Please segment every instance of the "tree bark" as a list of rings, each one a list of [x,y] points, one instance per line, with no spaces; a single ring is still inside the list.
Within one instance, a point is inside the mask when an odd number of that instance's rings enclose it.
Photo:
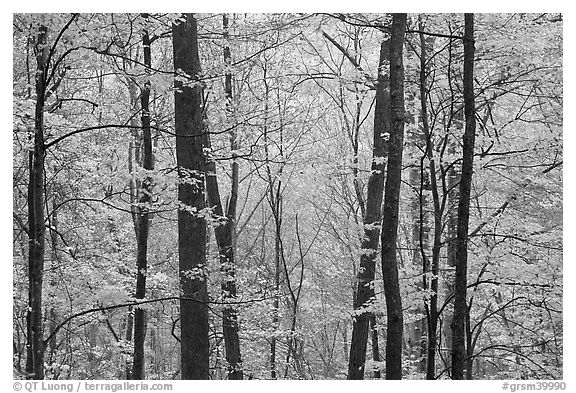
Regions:
[[[364,375],[369,327],[369,323],[372,313],[371,304],[374,300],[374,286],[375,268],[380,232],[381,208],[383,196],[387,149],[386,134],[390,133],[390,113],[389,81],[382,69],[389,54],[389,44],[387,40],[381,43],[374,117],[373,148],[373,156],[370,175],[367,188],[367,198],[363,221],[364,229],[364,235],[361,247],[360,267],[357,276],[357,282],[354,300],[355,315],[353,319],[353,325],[348,368],[348,380],[354,380],[364,379]]]
[[[454,314],[452,324],[452,379],[463,379],[466,353],[465,346],[465,325],[467,310],[466,297],[467,275],[467,252],[469,217],[471,185],[473,172],[473,163],[475,136],[474,97],[473,80],[474,52],[474,14],[465,14],[464,53],[464,66],[463,85],[465,120],[465,130],[463,138],[463,156],[459,197],[456,248],[456,266],[455,281]]]
[[[179,269],[182,298],[180,302],[181,328],[181,371],[182,379],[209,379],[209,341],[208,300],[206,268],[206,222],[202,214],[205,207],[204,172],[204,159],[202,147],[203,121],[202,114],[203,108],[202,89],[198,76],[201,71],[198,50],[197,22],[193,14],[185,14],[172,25],[173,43],[174,67],[178,76],[175,81],[175,114],[176,152],[179,178],[178,195],[179,203],[178,224]]]
[[[153,179],[148,175],[142,183],[142,194],[139,200],[137,224],[137,264],[136,299],[143,299],[146,294],[147,256],[148,241],[150,224],[150,213],[147,205],[150,201],[153,187]],[[145,366],[144,345],[146,333],[146,314],[143,308],[135,307],[134,314],[134,350],[132,379],[140,380],[145,378]],[[141,117],[143,148],[143,169],[150,171],[154,169],[150,120],[149,102],[150,96],[150,81],[146,80],[141,91],[140,99],[141,107]],[[144,30],[142,39],[144,59],[147,76],[150,72],[151,58],[150,39],[147,30]],[[147,15],[141,15],[145,20]]]
[[[403,317],[402,302],[399,284],[396,251],[397,232],[399,217],[399,200],[401,184],[402,158],[404,130],[404,89],[403,48],[407,14],[403,14],[394,14],[393,18],[390,43],[390,81],[391,127],[388,156],[388,165],[385,188],[383,219],[381,239],[382,245],[382,270],[387,312],[386,367],[386,379],[402,379]]]
[[[47,27],[41,24],[37,37],[37,67],[35,83],[36,87],[35,122],[33,150],[29,155],[28,214],[29,242],[28,270],[29,292],[27,322],[27,358],[26,371],[31,379],[44,379],[44,353],[42,308],[45,240],[45,223],[44,204],[45,190],[44,186],[45,178],[44,164],[45,160],[44,127],[44,114],[46,83],[48,64]]]

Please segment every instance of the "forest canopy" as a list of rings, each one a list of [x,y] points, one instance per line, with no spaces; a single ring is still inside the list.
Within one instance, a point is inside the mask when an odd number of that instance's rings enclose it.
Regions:
[[[563,19],[561,14],[371,14],[365,13],[269,14],[56,13],[13,15],[13,374],[18,379],[563,379],[563,254],[562,233]]]

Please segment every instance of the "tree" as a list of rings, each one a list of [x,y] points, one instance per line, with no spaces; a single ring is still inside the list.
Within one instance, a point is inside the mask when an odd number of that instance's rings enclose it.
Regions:
[[[221,284],[222,298],[224,302],[234,302],[237,298],[236,274],[235,269],[235,232],[236,210],[238,195],[238,163],[235,158],[237,146],[235,132],[232,127],[230,141],[233,159],[232,166],[231,192],[226,213],[223,208],[220,196],[215,162],[209,159],[206,165],[206,185],[209,204],[215,219],[215,234],[218,247],[222,275],[223,275]],[[228,374],[228,380],[243,380],[243,371],[241,358],[237,309],[234,305],[229,304],[224,307],[222,315],[223,333]],[[232,86],[232,75],[228,70],[225,75],[226,114],[230,119],[233,95]],[[227,67],[231,64],[231,55],[229,45],[225,42],[224,51],[224,62]],[[224,13],[223,18],[224,40],[229,39],[228,26],[228,16]],[[205,133],[205,148],[211,149],[210,137],[209,133]]]
[[[48,74],[49,56],[49,47],[47,42],[48,30],[45,25],[39,25],[36,46],[37,53],[36,57],[37,69],[35,80],[36,92],[36,103],[35,107],[33,148],[29,155],[28,213],[29,256],[28,263],[28,278],[29,282],[27,326],[27,334],[28,338],[26,372],[34,379],[44,379],[44,356],[42,302],[45,238],[44,203],[45,191],[44,187],[45,177],[44,165],[45,160],[44,125],[44,112]]]
[[[466,358],[465,341],[465,326],[468,309],[466,299],[467,283],[468,233],[470,210],[470,197],[473,171],[474,149],[476,127],[474,95],[474,14],[465,14],[464,50],[464,64],[463,87],[464,98],[465,128],[463,140],[463,156],[459,193],[456,254],[456,267],[454,301],[454,315],[452,323],[452,379],[464,379],[463,371]]]
[[[135,225],[137,237],[137,277],[135,299],[143,299],[146,294],[146,278],[148,266],[147,259],[148,241],[151,215],[147,205],[151,200],[153,189],[153,178],[148,174],[142,185],[142,194],[138,203]],[[146,80],[140,94],[143,153],[142,161],[144,170],[151,172],[154,168],[154,160],[152,146],[150,111],[150,82]],[[144,343],[146,334],[146,314],[144,308],[136,307],[134,311],[134,355],[132,375],[133,379],[144,379],[145,373]],[[142,35],[142,41],[144,60],[147,75],[150,75],[151,59],[151,43],[148,31],[144,29]],[[142,18],[147,21],[148,15],[143,13]]]
[[[197,20],[193,14],[186,14],[175,21],[172,28],[174,63],[176,75],[174,84],[175,90],[174,96],[177,164],[179,177],[178,198],[180,204],[178,212],[178,240],[180,281],[182,288],[182,298],[180,302],[181,346],[181,367],[182,379],[209,379],[209,351],[208,300],[206,267],[206,235],[204,177],[204,159],[202,141],[204,131],[202,114],[203,108],[202,88],[198,79],[201,71],[198,49]]]
[[[404,85],[403,50],[407,14],[393,14],[390,43],[390,93],[391,123],[388,153],[388,165],[386,177],[381,240],[382,246],[382,271],[386,301],[387,319],[386,354],[386,379],[402,379],[403,315],[398,273],[397,256],[397,233],[399,217],[399,202],[402,168],[402,158],[405,114],[404,103]]]
[[[432,192],[434,221],[434,231],[431,264],[424,256],[424,274],[431,272],[432,274],[430,285],[431,293],[429,302],[426,303],[427,326],[426,345],[426,379],[435,379],[435,361],[437,346],[437,328],[439,316],[438,311],[438,277],[440,261],[442,226],[442,218],[444,207],[444,203],[440,201],[440,197],[438,192],[436,164],[434,158],[433,142],[429,124],[427,101],[428,97],[427,90],[427,49],[426,40],[422,31],[419,35],[420,41],[420,73],[419,77],[420,97],[420,103],[422,123],[422,127],[425,140],[425,153],[423,159],[428,157],[429,163],[429,181]],[[424,275],[424,288],[427,289],[427,279]],[[421,20],[419,26],[421,32],[423,28]],[[423,207],[421,202],[421,212]]]
[[[354,299],[354,314],[348,371],[348,379],[363,379],[370,320],[374,318],[371,310],[374,299],[374,283],[377,252],[380,234],[381,210],[386,166],[385,162],[387,150],[387,138],[390,134],[390,104],[388,76],[384,72],[385,61],[389,58],[390,50],[388,41],[382,41],[380,49],[380,57],[378,71],[378,84],[376,90],[376,100],[374,113],[373,150],[370,176],[368,182],[366,203],[363,221],[364,229],[364,236],[362,241],[361,254]]]

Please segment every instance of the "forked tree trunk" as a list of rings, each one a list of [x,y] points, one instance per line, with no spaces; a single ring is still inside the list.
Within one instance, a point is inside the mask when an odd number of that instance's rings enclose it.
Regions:
[[[374,288],[375,268],[380,232],[381,213],[386,163],[387,145],[386,134],[390,134],[389,80],[382,67],[389,56],[389,45],[387,40],[381,43],[374,117],[373,148],[373,156],[367,190],[367,201],[363,220],[364,230],[364,236],[361,247],[360,267],[358,271],[354,302],[355,315],[353,319],[353,325],[348,368],[348,380],[364,379],[364,375],[366,356],[366,351],[369,329],[369,322],[373,312],[370,308],[370,304],[375,300]]]
[[[404,89],[403,48],[407,14],[403,14],[394,14],[393,18],[390,45],[390,81],[391,127],[388,156],[388,167],[385,188],[383,219],[381,239],[382,245],[382,271],[387,313],[386,366],[386,379],[402,379],[403,319],[402,302],[399,284],[396,250],[397,233],[399,218],[399,200],[401,184],[402,160],[405,115],[404,104]]]
[[[40,25],[37,37],[37,57],[35,123],[33,149],[29,155],[28,213],[29,243],[28,268],[29,292],[27,322],[27,358],[26,371],[30,379],[44,379],[44,353],[42,309],[45,239],[44,203],[45,191],[44,185],[45,177],[44,165],[45,159],[44,130],[44,114],[46,83],[48,63],[47,26]]]
[[[456,244],[456,263],[454,309],[454,314],[452,324],[452,379],[463,379],[466,354],[465,341],[465,326],[467,310],[466,296],[467,278],[467,250],[471,185],[473,172],[473,161],[475,137],[474,95],[473,82],[474,50],[474,14],[465,14],[464,50],[464,65],[463,86],[465,121],[465,130],[463,140],[463,156],[458,207],[458,220]]]
[[[147,205],[150,201],[154,182],[149,174],[142,183],[142,194],[139,200],[138,213],[136,222],[137,228],[137,266],[136,299],[143,299],[146,294],[147,254],[149,231],[151,214]],[[145,361],[144,346],[146,331],[146,314],[144,309],[137,306],[134,310],[134,350],[132,379],[140,380],[145,378]],[[151,123],[149,107],[150,91],[150,81],[146,80],[141,91],[140,99],[141,105],[141,116],[143,151],[143,168],[148,171],[154,170],[151,131]],[[150,40],[148,32],[144,30],[142,39],[144,59],[144,63],[146,67],[146,74],[150,75],[151,59]],[[145,20],[148,15],[141,15]]]
[[[202,147],[203,123],[202,113],[203,107],[202,88],[198,79],[201,70],[198,49],[197,22],[193,14],[185,14],[172,25],[174,65],[175,71],[178,75],[175,80],[175,114],[176,152],[179,178],[178,195],[179,205],[178,222],[179,267],[181,290],[180,310],[181,336],[181,371],[182,379],[209,379],[209,334],[207,278],[206,273],[206,223],[202,213],[205,208],[204,175],[204,159]]]

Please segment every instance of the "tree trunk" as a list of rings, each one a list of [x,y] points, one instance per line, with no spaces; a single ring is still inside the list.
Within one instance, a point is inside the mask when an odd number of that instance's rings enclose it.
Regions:
[[[382,271],[387,312],[386,365],[386,379],[402,379],[403,320],[402,303],[398,275],[396,251],[397,232],[399,217],[399,200],[401,184],[402,158],[404,130],[404,89],[403,48],[407,14],[394,14],[393,18],[390,45],[390,81],[391,127],[388,156],[388,165],[385,188],[383,219],[381,239],[382,245]]]
[[[126,317],[126,321],[125,340],[128,346],[132,340],[133,336],[133,328],[134,322],[133,311],[132,306],[130,306],[127,313]],[[131,362],[127,359],[125,370],[125,376],[127,380],[132,380],[132,367]]]
[[[237,291],[235,265],[235,234],[236,212],[239,182],[238,176],[239,172],[238,163],[235,158],[237,146],[235,129],[230,133],[230,142],[233,160],[232,165],[231,191],[226,216],[226,224],[222,226],[224,230],[223,243],[220,250],[223,279],[221,286],[224,302],[228,299],[236,301]],[[223,331],[226,360],[228,364],[228,380],[243,380],[243,373],[240,347],[238,319],[236,307],[232,306],[226,306],[223,311]],[[229,121],[232,117],[231,108],[233,96],[232,85],[232,74],[227,70],[225,77],[226,112]],[[231,55],[229,45],[225,41],[224,54],[224,60],[227,66],[231,64]],[[229,39],[228,26],[228,16],[223,14],[224,40]]]
[[[380,233],[381,209],[383,195],[387,149],[387,141],[385,136],[390,133],[390,125],[389,114],[390,110],[389,85],[388,77],[381,70],[389,54],[389,46],[388,41],[384,41],[381,45],[374,117],[373,148],[373,158],[371,166],[371,172],[368,183],[365,213],[363,220],[364,228],[364,235],[361,247],[360,267],[357,276],[357,284],[354,299],[354,305],[355,315],[353,319],[353,325],[348,368],[348,380],[354,380],[363,379],[366,359],[366,350],[369,328],[369,323],[372,313],[371,304],[374,300],[374,288],[375,266]]]
[[[470,313],[472,305],[472,298],[467,307],[466,317],[465,321],[466,341],[466,358],[465,362],[466,366],[466,380],[473,380],[473,369],[474,359],[472,355],[474,350],[473,339],[471,328]]]
[[[420,72],[419,76],[421,113],[422,121],[422,127],[425,139],[425,158],[428,158],[429,166],[430,187],[432,192],[434,219],[434,234],[432,252],[432,260],[430,265],[425,261],[424,273],[432,273],[430,285],[431,295],[429,301],[426,302],[427,312],[426,371],[426,379],[430,380],[435,379],[435,361],[437,349],[437,335],[439,314],[438,311],[438,280],[441,246],[441,239],[443,227],[442,219],[444,210],[444,207],[440,200],[436,175],[437,171],[434,156],[432,136],[428,120],[428,109],[427,104],[428,94],[426,76],[427,72],[426,67],[427,60],[426,43],[426,39],[421,32],[420,37],[421,50],[420,55]],[[425,287],[427,286],[425,277],[424,282]],[[420,24],[420,30],[424,29]]]
[[[152,178],[148,175],[142,183],[142,194],[139,201],[137,220],[137,264],[136,299],[145,299],[146,289],[147,261],[147,252],[150,222],[150,216],[148,204],[151,198],[153,183]],[[134,308],[134,350],[132,379],[140,380],[145,378],[145,365],[144,346],[146,331],[146,315],[145,310],[139,307]],[[143,149],[143,168],[148,171],[154,170],[154,165],[150,121],[149,103],[150,95],[150,81],[146,80],[140,96]],[[145,66],[147,76],[150,72],[151,60],[150,39],[147,31],[144,30],[142,40]],[[141,15],[146,20],[147,15]]]
[[[52,201],[52,216],[49,222],[49,231],[51,246],[50,267],[49,265],[48,271],[55,271],[60,264],[58,252],[59,243],[58,240],[59,222],[58,213],[58,202],[57,191],[56,191]],[[49,297],[48,301],[50,305],[50,309],[48,311],[48,332],[53,332],[57,325],[57,316],[55,308],[58,277],[54,274],[50,274],[49,283]],[[48,357],[47,363],[52,365],[58,347],[57,344],[57,334],[55,334],[47,341]]]
[[[381,370],[379,364],[380,362],[379,341],[377,325],[377,321],[375,313],[372,313],[370,319],[371,340],[372,352],[372,359],[374,363],[378,365],[378,368],[374,369],[373,374],[374,379],[381,379]]]
[[[235,251],[233,239],[234,231],[235,208],[230,209],[231,203],[225,217],[220,197],[215,161],[208,161],[206,165],[206,188],[210,207],[215,218],[224,221],[215,225],[214,230],[219,252],[222,276],[221,286],[223,302],[229,301],[236,302],[237,291],[235,273]],[[238,331],[237,312],[235,305],[226,304],[223,311],[223,333],[225,348],[225,353],[228,370],[228,379],[243,379],[243,375]],[[205,147],[210,148],[211,144],[208,134],[205,138]]]
[[[198,79],[200,68],[197,34],[197,22],[193,14],[185,14],[172,25],[174,64],[175,71],[178,75],[175,81],[175,114],[176,152],[179,178],[178,197],[179,201],[178,220],[179,269],[181,288],[180,312],[181,318],[181,365],[182,379],[209,379],[209,335],[207,278],[206,273],[206,222],[202,215],[205,208],[204,183],[204,159],[202,147],[203,123],[202,113],[203,109],[202,88]]]
[[[280,328],[279,308],[280,304],[280,282],[282,254],[283,253],[281,240],[282,232],[283,203],[282,192],[282,177],[283,166],[281,165],[277,174],[278,182],[272,174],[270,165],[268,125],[269,97],[270,90],[267,79],[267,71],[265,62],[263,73],[263,80],[265,88],[264,115],[264,124],[263,128],[264,144],[266,161],[265,161],[268,184],[267,196],[274,221],[275,251],[274,268],[274,296],[272,314],[272,326],[274,330],[270,343],[270,373],[271,379],[277,379],[277,333]],[[280,159],[283,159],[283,134],[281,126],[279,131],[280,137],[279,149]]]
[[[454,300],[454,315],[451,327],[453,332],[452,343],[452,379],[463,379],[463,373],[466,355],[465,344],[465,325],[467,309],[466,298],[467,274],[467,251],[471,184],[473,172],[473,161],[475,137],[474,99],[473,78],[474,54],[474,14],[465,14],[464,52],[464,67],[463,86],[465,117],[465,130],[463,140],[463,154],[458,211],[458,219],[456,249],[455,295]]]
[[[48,64],[47,27],[42,25],[39,29],[37,40],[37,69],[35,82],[36,86],[35,123],[33,150],[29,156],[28,214],[29,242],[29,269],[28,273],[29,285],[29,305],[27,317],[27,358],[26,371],[31,379],[44,379],[44,352],[42,306],[42,297],[44,266],[45,236],[44,205],[45,191],[44,187],[45,175],[44,166],[45,156],[44,133],[44,114],[46,82]]]
[[[447,216],[448,220],[447,225],[447,271],[445,277],[444,283],[446,298],[452,296],[454,292],[457,240],[456,239],[458,216],[457,208],[459,199],[460,168],[453,164],[446,170],[448,199]],[[456,93],[454,87],[452,87],[452,70],[453,46],[451,41],[448,47],[448,81],[451,93],[451,108],[452,122],[449,122],[449,127],[446,132],[455,135],[460,135],[464,129],[464,115],[462,110],[455,110]],[[447,349],[452,347],[452,332],[451,328],[453,315],[453,309],[446,308],[442,329],[444,343],[442,344],[443,349],[440,353],[445,368],[451,370],[451,357]],[[450,156],[455,156],[458,143],[457,139],[447,140],[447,151]],[[448,356],[443,356],[445,351]],[[445,138],[450,138],[447,134]],[[457,89],[461,91],[461,87]],[[448,374],[450,377],[450,370]]]

